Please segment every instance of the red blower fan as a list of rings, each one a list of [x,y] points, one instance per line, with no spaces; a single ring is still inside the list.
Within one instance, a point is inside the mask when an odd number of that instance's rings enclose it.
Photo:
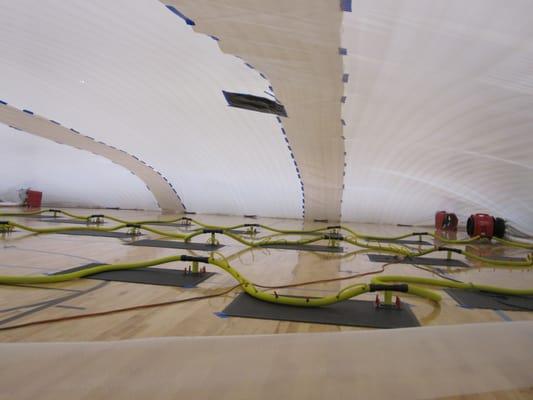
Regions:
[[[503,238],[505,234],[506,224],[504,219],[496,217],[497,218],[487,214],[479,213],[470,216],[467,221],[467,232],[470,237],[480,236],[485,237],[490,239],[494,236],[499,238]]]
[[[435,229],[442,231],[456,231],[458,224],[458,220],[457,216],[453,213],[449,213],[445,211],[438,211],[435,215]]]

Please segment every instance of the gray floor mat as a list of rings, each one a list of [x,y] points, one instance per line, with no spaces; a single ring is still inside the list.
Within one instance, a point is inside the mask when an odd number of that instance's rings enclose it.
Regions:
[[[444,289],[456,302],[458,302],[462,307],[511,311],[533,311],[533,296],[512,296],[502,295],[484,292],[456,289]]]
[[[369,260],[373,262],[388,263],[410,264],[429,265],[435,266],[456,267],[469,268],[470,266],[463,262],[459,260],[453,259],[449,260],[445,258],[416,257],[410,258],[400,259],[392,255],[374,254],[368,254]]]
[[[185,242],[166,240],[156,240],[144,239],[142,240],[137,240],[127,244],[129,245],[138,246],[165,248],[184,249],[188,250],[209,251],[213,251],[219,249],[225,245],[215,245],[215,246],[204,243]]]
[[[192,288],[217,273],[209,272],[194,274],[186,274],[181,270],[156,268],[152,267],[149,268],[143,268],[123,270],[109,271],[86,276],[85,279],[92,279],[133,283]],[[83,270],[94,266],[103,265],[96,263],[92,263],[69,269],[52,274],[55,275]]]
[[[259,247],[268,248],[288,250],[310,251],[313,252],[322,252],[341,253],[345,250],[343,247],[333,247],[321,245],[313,245],[309,244],[307,245],[285,244],[266,244]]]
[[[402,309],[376,309],[373,301],[350,300],[337,303],[329,306],[309,308],[276,304],[263,301],[254,298],[245,293],[241,293],[223,310],[222,315],[238,317],[313,323],[381,328],[399,328],[420,326],[419,322],[408,304],[403,304]]]

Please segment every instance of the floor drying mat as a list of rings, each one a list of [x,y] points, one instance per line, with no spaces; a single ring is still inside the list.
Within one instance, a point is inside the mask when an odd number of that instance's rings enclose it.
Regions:
[[[161,226],[176,227],[191,228],[191,231],[198,228],[196,228],[192,229],[193,225],[188,225],[176,223],[161,223],[155,224],[149,223],[151,224],[145,224],[143,225],[148,225],[154,227]],[[233,233],[231,234],[245,235],[249,233],[245,230],[229,230],[228,232]]]
[[[369,242],[391,243],[397,244],[412,245],[433,245],[429,242],[425,241],[412,240],[402,239],[382,239],[378,240],[373,240]]]
[[[307,245],[285,244],[267,244],[259,246],[263,248],[268,248],[290,250],[295,250],[317,252],[322,252],[341,253],[344,251],[344,247],[334,247],[318,245]]]
[[[154,240],[145,239],[131,242],[127,245],[137,246],[152,247],[165,248],[184,249],[188,250],[209,251],[213,251],[219,249],[225,245],[211,245],[204,243],[182,242],[176,241]]]
[[[162,222],[158,223],[147,223],[142,225],[146,225],[155,227],[159,226],[178,227],[185,228],[194,226],[192,225],[194,224],[186,224],[175,222],[174,223],[170,222]]]
[[[283,305],[266,302],[254,298],[245,293],[241,293],[238,297],[223,310],[223,314],[228,316],[250,318],[287,321],[311,323],[366,327],[381,328],[393,328],[416,327],[420,325],[408,304],[403,303],[402,309],[376,309],[373,301],[350,300],[337,303],[324,307],[315,307],[311,308]]]
[[[249,232],[245,230],[239,230],[235,229],[237,230],[230,230],[227,232],[233,233],[231,234],[242,235],[249,235]],[[257,231],[256,234],[260,233],[261,232]]]
[[[444,258],[435,258],[417,257],[407,258],[401,259],[391,255],[373,254],[368,254],[369,260],[373,262],[387,263],[410,264],[415,264],[436,266],[469,268],[470,266],[459,260],[453,259],[449,260]]]
[[[129,238],[143,236],[139,235],[133,236],[126,232],[116,232],[96,231],[73,230],[72,231],[56,232],[58,234],[70,235],[93,236],[100,237],[125,238]]]
[[[511,311],[533,311],[533,296],[509,296],[484,292],[455,289],[444,289],[448,294],[463,307]]]
[[[525,255],[523,258],[518,257],[502,256],[495,255],[483,256],[480,255],[480,256],[491,260],[502,261],[525,261],[526,257]]]
[[[48,214],[40,214],[36,215],[19,215],[15,217],[17,217],[35,219],[54,219],[54,217]],[[60,219],[59,215],[57,218],[58,219]]]
[[[102,221],[102,222],[98,224],[92,223],[87,225],[87,221],[83,220],[71,219],[51,218],[45,219],[44,218],[40,220],[43,222],[53,223],[74,224],[80,225],[95,226],[104,224],[107,222]]]
[[[125,270],[109,271],[86,276],[87,279],[95,279],[109,281],[114,281],[145,284],[191,288],[197,285],[215,274],[214,272],[208,272],[196,274],[184,274],[182,270],[155,268],[142,268]],[[78,271],[103,264],[92,263],[51,274],[54,275]]]

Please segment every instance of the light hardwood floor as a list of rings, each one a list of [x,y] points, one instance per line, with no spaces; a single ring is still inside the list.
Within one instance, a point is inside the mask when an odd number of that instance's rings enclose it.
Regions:
[[[56,342],[103,341],[173,336],[223,336],[269,334],[373,331],[365,328],[234,318],[219,318],[215,313],[222,311],[240,291],[236,290],[230,294],[206,300],[90,318],[48,324],[0,332],[0,342]],[[215,293],[236,285],[231,276],[212,266],[208,266],[216,275],[192,289],[113,282],[84,279],[52,285],[0,286],[0,327],[32,321],[81,314]],[[14,232],[0,241],[0,274],[10,275],[51,273],[92,262],[111,263],[145,260],[175,254],[209,255],[205,252],[128,246],[120,239],[56,234],[44,235],[28,235],[22,232]],[[227,245],[219,251],[231,260],[231,265],[252,281],[267,285],[278,285],[344,276],[355,273],[377,270],[382,264],[370,262],[365,254],[348,256],[275,249],[248,249],[227,237],[219,237],[220,241]],[[533,312],[498,311],[462,308],[443,291],[443,300],[439,308],[425,300],[406,295],[402,299],[413,306],[413,310],[423,326],[437,326],[509,321],[533,320]],[[516,269],[496,268],[476,264],[476,268],[444,270],[448,274],[465,281],[517,288],[533,288],[533,275],[530,269]],[[267,218],[254,220],[212,215],[193,215],[195,219],[211,224],[226,225],[255,222],[270,225],[278,228],[309,229],[323,224]],[[297,295],[319,296],[334,293],[355,281],[349,280],[289,289],[280,292]],[[357,224],[347,224],[361,232],[388,235],[431,229]],[[485,254],[525,256],[527,251],[499,246],[477,245],[470,249]],[[480,398],[531,398],[531,390],[520,387],[515,391],[491,389]],[[431,273],[406,265],[390,265],[383,274],[394,274],[432,277]],[[105,210],[105,213],[133,220],[148,218],[171,218],[150,212]],[[1,217],[34,226],[61,226],[36,219]],[[69,210],[86,215],[103,212],[102,210]],[[163,268],[184,268],[187,263],[170,263]],[[357,249],[343,243],[347,252]],[[368,293],[362,297],[370,300],[375,296]],[[201,236],[194,241],[205,241],[208,236]],[[156,234],[147,234],[145,238],[156,238]],[[160,227],[170,231],[177,228]],[[365,277],[360,281],[367,281],[372,277]],[[531,346],[527,351],[531,357]]]

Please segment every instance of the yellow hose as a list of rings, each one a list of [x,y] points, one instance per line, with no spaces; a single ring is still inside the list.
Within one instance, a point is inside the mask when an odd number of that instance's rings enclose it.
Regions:
[[[395,282],[413,284],[418,284],[432,286],[461,289],[464,290],[480,291],[498,294],[517,296],[526,296],[533,295],[533,289],[514,289],[470,283],[466,283],[449,280],[407,276],[377,276],[372,279],[372,283],[386,283]],[[413,285],[409,285],[409,292],[418,295],[425,293],[422,297],[425,297],[435,301],[440,301],[440,296],[437,294],[415,286]],[[435,296],[432,298],[428,297],[430,296]]]
[[[270,231],[282,234],[319,234],[334,229],[347,232],[355,238],[365,239],[370,241],[389,240],[398,240],[414,236],[430,236],[444,243],[451,244],[467,244],[486,239],[478,236],[468,239],[454,240],[445,238],[435,233],[427,232],[415,232],[394,236],[381,236],[369,235],[357,232],[344,225],[330,226],[308,230],[286,230],[274,228],[263,224],[252,224]],[[251,224],[240,224],[232,226],[225,226],[209,225],[196,220],[185,217],[178,217],[166,220],[151,220],[129,221],[105,214],[101,214],[102,217],[112,220],[121,224],[147,224],[152,225],[162,223],[171,223],[183,220],[188,220],[197,225],[207,229],[226,230],[232,230],[248,226]],[[84,216],[75,214],[64,210],[52,209],[46,209],[32,212],[12,213],[0,213],[0,216],[12,216],[19,217],[30,216],[50,212],[63,214],[76,219],[89,221],[92,216]],[[498,238],[494,237],[493,239],[505,245],[522,248],[533,249],[533,244],[529,243]]]
[[[494,237],[496,241],[505,245],[522,248],[529,249],[533,249],[533,243],[530,243],[518,241],[512,241]]]
[[[162,236],[179,239],[189,242],[193,238],[200,235],[210,233],[211,229],[207,229],[200,231],[195,231],[189,234],[174,233],[160,230],[140,224],[121,224],[111,227],[106,228],[100,227],[86,227],[72,226],[49,228],[39,228],[28,226],[14,222],[6,221],[8,222],[0,226],[5,232],[10,230],[15,227],[31,232],[41,234],[58,233],[72,231],[111,232],[125,228],[140,229],[148,231]],[[386,245],[388,246],[374,245],[361,241],[356,237],[346,237],[338,236],[337,241],[343,241],[356,246],[384,253],[390,253],[405,257],[417,257],[439,251],[449,251],[449,249],[435,247],[422,250],[415,252],[406,247],[396,245]],[[312,237],[308,239],[302,239],[293,241],[285,240],[271,240],[270,238],[261,240],[248,240],[227,230],[215,230],[220,234],[226,235],[240,243],[250,247],[259,247],[269,245],[303,245],[313,243],[324,239],[328,237],[327,235]],[[529,267],[533,266],[533,258],[530,254],[522,261],[513,261],[497,260],[481,257],[463,250],[451,249],[454,251],[459,252],[470,258],[490,265],[520,267]]]
[[[436,293],[411,284],[417,284],[481,291],[509,295],[533,295],[533,289],[513,289],[444,280],[405,276],[380,276],[373,278],[370,285],[363,283],[357,283],[341,290],[337,294],[318,298],[307,298],[286,296],[259,290],[252,282],[247,279],[229,264],[225,258],[205,257],[196,257],[176,255],[145,261],[130,263],[110,264],[86,268],[86,269],[63,274],[31,276],[0,276],[0,284],[12,285],[21,284],[43,284],[63,282],[81,278],[90,275],[108,271],[141,268],[177,261],[201,261],[217,266],[230,274],[241,286],[246,293],[260,300],[269,302],[295,306],[312,307],[325,306],[349,299],[372,290],[372,284],[378,284],[383,285],[391,282],[408,283],[408,293],[439,303],[441,296]],[[378,290],[388,290],[386,286]],[[393,285],[390,290],[395,290]]]

